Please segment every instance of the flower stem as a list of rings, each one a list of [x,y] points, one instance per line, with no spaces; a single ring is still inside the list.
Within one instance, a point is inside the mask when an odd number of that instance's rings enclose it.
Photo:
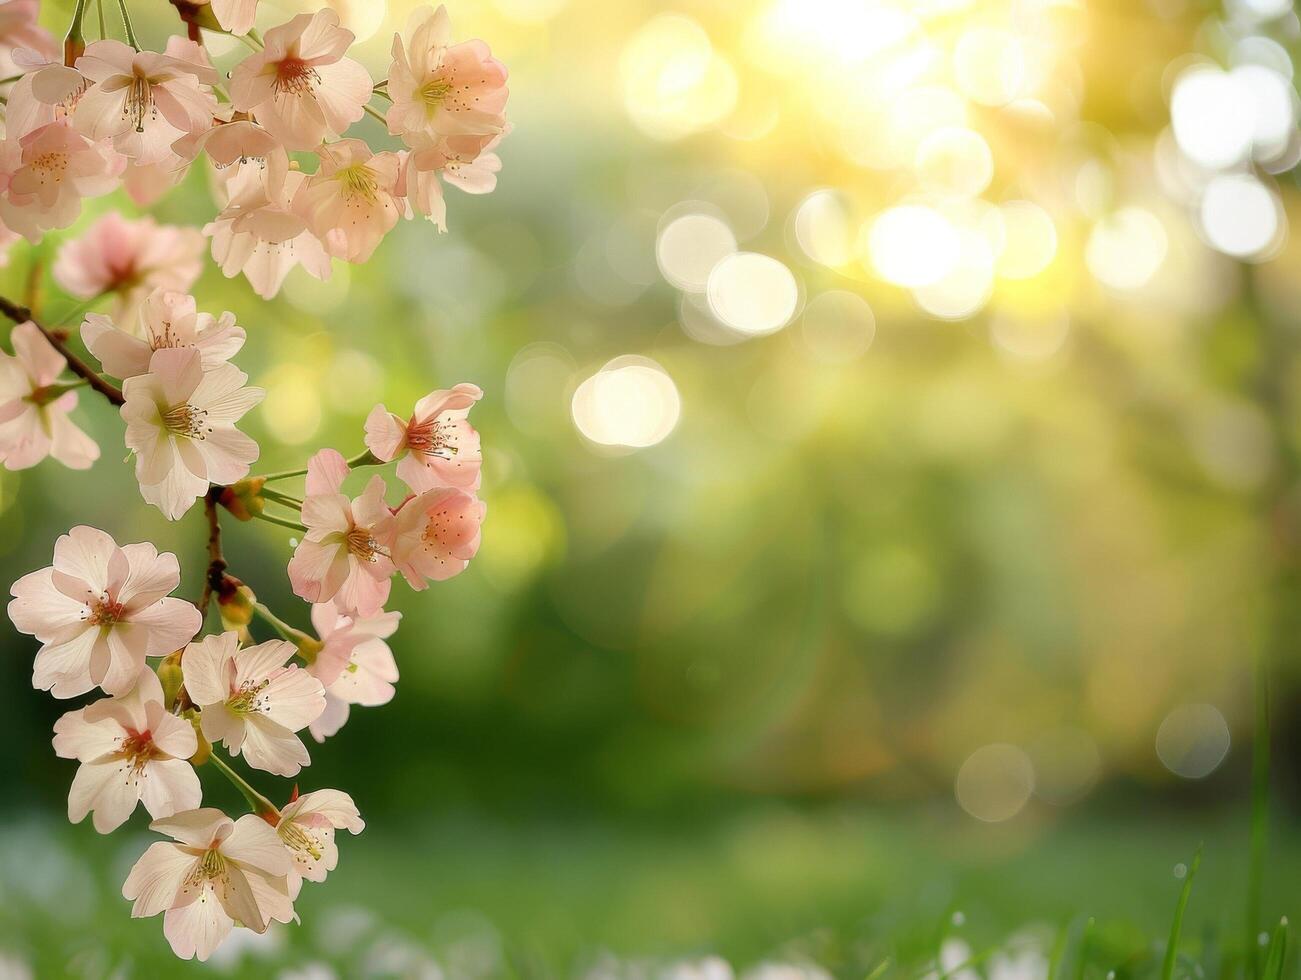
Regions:
[[[253,812],[260,816],[279,819],[280,813],[277,807],[255,789],[226,763],[214,750],[209,759],[243,795]]]
[[[65,341],[35,320],[30,310],[0,296],[0,313],[16,323],[31,322],[40,330],[50,345],[64,357],[69,369],[76,375],[86,380],[89,386],[104,397],[111,403],[119,406],[124,403],[124,397],[120,389],[103,378],[72,351]]]
[[[381,465],[384,461],[375,456],[368,448],[346,462],[350,469],[358,468],[364,466],[377,465]]]
[[[306,475],[307,467],[297,469],[281,471],[264,475],[260,478],[266,483]]]
[[[372,89],[372,94],[380,97],[391,103],[393,102],[392,96],[384,89],[377,86]]]
[[[74,60],[84,48],[84,36],[82,30],[82,22],[85,10],[86,0],[77,0],[70,26],[64,40],[64,51],[65,61]]]
[[[103,5],[103,0],[96,0],[96,4],[99,33],[99,40],[105,39],[107,35]]]
[[[118,4],[120,10],[127,41],[136,52],[140,51],[140,47],[135,36],[128,8],[125,0],[118,0]],[[84,5],[84,0],[82,0],[82,5]]]
[[[252,515],[258,519],[294,530],[301,532],[307,532],[306,526],[298,521],[291,520],[262,512]]]
[[[365,112],[383,124],[387,126],[387,120],[384,114],[375,109],[369,105],[365,105],[364,107]]]
[[[204,499],[204,510],[209,532],[207,542],[209,561],[202,593],[198,608],[202,617],[206,617],[213,592],[220,588],[227,564],[224,558],[221,539],[221,530],[217,508],[217,493],[211,489]]]
[[[263,486],[259,493],[262,497],[275,502],[301,511],[303,504],[302,500],[289,494],[282,493],[276,490]]]

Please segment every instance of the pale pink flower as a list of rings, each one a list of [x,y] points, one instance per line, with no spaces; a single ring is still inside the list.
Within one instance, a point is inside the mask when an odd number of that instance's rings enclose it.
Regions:
[[[23,73],[10,90],[5,115],[5,134],[12,139],[17,139],[55,121],[70,120],[78,101],[90,83],[75,68],[64,66],[61,55],[43,58],[29,50],[18,50],[13,55]]]
[[[221,174],[232,167],[255,163],[260,169],[268,164],[271,157],[283,158],[282,170],[287,169],[288,161],[278,140],[263,128],[250,120],[242,119],[224,122],[209,129],[178,140],[173,148],[183,159],[192,161],[202,152],[206,152],[209,159]]]
[[[210,0],[213,13],[222,29],[234,35],[240,36],[248,34],[254,24],[258,0]]]
[[[275,154],[267,160],[266,175],[244,166],[227,185],[230,197],[227,207],[202,230],[211,240],[212,256],[225,276],[232,277],[242,272],[257,294],[268,300],[276,295],[288,273],[299,264],[316,279],[327,280],[332,272],[330,258],[323,244],[308,229],[305,221],[291,210],[292,200],[307,178],[305,174],[279,166]]]
[[[386,485],[381,476],[373,476],[360,496],[351,501],[340,489],[350,470],[340,453],[327,448],[314,455],[308,464],[302,519],[308,529],[287,566],[294,593],[312,603],[335,601],[345,611],[355,611],[364,616],[377,615],[388,596],[394,567],[386,546],[395,520],[385,502]]]
[[[324,646],[308,669],[326,685],[326,707],[321,716],[308,727],[318,743],[335,734],[347,721],[352,704],[369,707],[386,704],[393,698],[399,674],[397,666],[386,639],[396,631],[401,615],[397,612],[385,612],[373,617],[359,618],[341,613],[333,603],[315,604],[311,613],[313,625]]]
[[[131,869],[122,890],[123,897],[134,901],[131,917],[149,917],[165,911],[164,933],[177,957],[206,960],[227,937],[236,923],[258,933],[264,933],[271,921],[289,922],[294,915],[286,879],[290,865],[289,856],[274,829],[258,815],[246,814],[234,821],[213,807],[186,811],[152,822],[149,827],[174,839],[153,843]]]
[[[188,165],[177,157],[172,160],[144,165],[129,160],[122,176],[122,187],[135,205],[141,208],[151,207],[177,186],[186,176]]]
[[[54,279],[69,293],[79,299],[89,299],[110,292],[118,296],[112,315],[120,322],[126,322],[144,298],[156,288],[188,293],[202,270],[203,237],[196,229],[158,224],[149,216],[129,221],[116,211],[106,213],[77,238],[62,244],[53,268]]]
[[[236,109],[249,113],[290,150],[314,150],[328,137],[336,137],[361,118],[372,93],[372,80],[364,67],[344,55],[356,37],[340,25],[335,11],[327,9],[311,14],[301,14],[265,33],[265,49],[243,60],[231,73],[230,94]]]
[[[249,765],[282,776],[291,777],[311,761],[306,748],[295,733],[308,726],[324,709],[324,690],[319,681],[297,665],[288,663],[297,654],[294,644],[277,639],[241,649],[237,633],[227,631],[219,636],[207,636],[187,647],[182,659],[186,690],[192,701],[202,709],[200,719],[203,734],[212,742],[223,742],[233,755],[243,755]]]
[[[108,146],[87,139],[65,122],[54,122],[36,129],[17,140],[6,139],[0,152],[0,183],[8,187],[0,200],[0,220],[32,242],[39,242],[46,230],[69,227],[80,215],[82,198],[103,196],[115,188],[126,162]]]
[[[366,826],[349,794],[337,790],[323,789],[298,796],[281,809],[276,832],[287,850],[291,863],[288,878],[289,895],[297,897],[303,879],[316,882],[324,881],[328,872],[334,870],[338,862],[338,850],[335,840],[335,829],[346,829],[356,836]]]
[[[495,189],[502,162],[495,150],[505,132],[496,136],[457,135],[439,138],[436,142],[420,145],[405,154],[397,193],[405,199],[412,210],[425,216],[442,231],[446,231],[446,206],[442,190],[442,181],[469,194],[486,194]]]
[[[12,77],[25,69],[21,57],[15,57],[20,49],[30,49],[49,60],[58,56],[59,46],[53,35],[38,24],[40,5],[39,0],[6,0],[0,4],[0,77]]]
[[[159,350],[173,348],[197,349],[200,353],[202,369],[208,373],[231,359],[243,346],[247,333],[235,323],[234,313],[225,312],[217,319],[210,314],[197,312],[195,299],[183,293],[157,289],[147,297],[141,306],[135,333],[122,330],[109,317],[99,314],[87,314],[81,329],[83,342],[109,375],[123,379],[149,373],[152,354]]]
[[[406,501],[397,512],[394,540],[391,550],[393,563],[412,588],[418,591],[427,587],[426,580],[441,581],[459,574],[478,551],[481,537],[481,526],[487,506],[471,494],[454,488],[437,488],[420,494]]]
[[[405,37],[395,35],[387,90],[393,101],[386,114],[390,133],[417,141],[458,134],[496,134],[506,125],[504,113],[508,95],[506,67],[492,57],[488,46],[478,39],[452,45],[450,23],[444,6],[433,10],[423,5],[411,13]]]
[[[127,424],[125,442],[136,457],[136,476],[145,500],[158,507],[169,520],[178,520],[212,484],[228,485],[244,478],[259,454],[257,443],[234,426],[242,416],[265,396],[263,389],[245,386],[248,376],[230,363],[222,363],[205,372],[202,352],[193,348],[164,348],[152,354],[148,373],[126,379],[123,384],[124,403],[119,412]]]
[[[34,663],[33,685],[60,698],[75,697],[98,685],[111,695],[127,694],[136,682],[146,657],[165,656],[186,644],[200,628],[201,616],[190,602],[169,596],[179,583],[179,567],[175,554],[158,552],[149,542],[118,546],[109,534],[89,526],[77,526],[56,540],[52,566],[25,575],[12,585],[8,616],[19,631],[34,636],[43,644]]]
[[[441,182],[439,178],[444,161],[440,154],[418,156],[417,151],[405,151],[399,154],[401,162],[396,194],[406,201],[407,209],[405,216],[409,218],[416,214],[422,215],[437,227],[440,232],[446,232],[447,209]]]
[[[364,141],[347,139],[319,147],[320,167],[300,188],[294,197],[293,209],[324,244],[331,255],[356,263],[366,262],[384,237],[395,225],[401,215],[396,193],[401,161],[395,152],[373,154]]]
[[[374,407],[365,422],[365,445],[376,457],[384,461],[399,460],[397,474],[416,494],[439,486],[473,490],[479,488],[482,459],[479,434],[467,421],[468,412],[483,394],[475,384],[462,383],[449,390],[437,390],[421,398],[408,421],[388,411],[383,404]]]
[[[155,819],[200,806],[201,796],[200,782],[188,760],[197,751],[197,739],[191,722],[166,711],[161,684],[153,671],[145,667],[132,691],[120,697],[102,699],[84,708],[66,713],[55,723],[53,745],[58,756],[77,760],[81,763],[69,792],[68,815],[72,823],[78,823],[91,811],[96,831],[107,834],[125,822],[140,801]]]
[[[7,267],[9,262],[12,246],[22,239],[22,236],[12,231],[0,223],[0,267]]]
[[[64,357],[56,351],[32,322],[24,322],[11,331],[14,356],[0,351],[0,455],[6,468],[13,470],[30,468],[49,456],[73,469],[87,469],[100,454],[96,443],[71,421],[70,414],[77,404],[78,392],[64,389],[58,380],[66,365]]]

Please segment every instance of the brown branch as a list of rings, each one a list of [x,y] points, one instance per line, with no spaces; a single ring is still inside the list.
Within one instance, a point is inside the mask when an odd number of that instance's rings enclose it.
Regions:
[[[120,406],[124,403],[123,393],[119,388],[106,380],[69,348],[65,340],[58,334],[45,327],[34,319],[29,309],[0,296],[0,313],[7,317],[15,323],[32,322],[54,349],[64,357],[72,373],[85,380],[91,388],[103,396],[112,404]]]
[[[222,548],[220,523],[217,507],[218,497],[225,488],[213,486],[204,497],[204,510],[209,530],[207,551],[209,559],[203,590],[198,606],[201,616],[206,617],[213,593],[222,591],[227,567]]]

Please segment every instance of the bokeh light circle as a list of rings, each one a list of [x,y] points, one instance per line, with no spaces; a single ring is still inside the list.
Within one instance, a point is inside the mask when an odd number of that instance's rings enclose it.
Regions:
[[[777,259],[757,253],[743,252],[726,257],[716,265],[709,275],[706,292],[710,309],[720,322],[741,334],[756,335],[771,333],[784,327],[796,313],[800,298],[799,285],[791,271]]]
[[[1270,257],[1282,243],[1285,228],[1282,208],[1274,193],[1259,180],[1246,174],[1217,176],[1206,185],[1199,212],[1201,226],[1207,241],[1219,251],[1236,258],[1258,260]]]
[[[1098,221],[1090,233],[1085,250],[1085,259],[1090,271],[1099,282],[1118,290],[1136,290],[1147,284],[1156,274],[1165,260],[1168,248],[1168,237],[1163,224],[1154,214],[1142,208],[1131,206],[1122,208]]]
[[[958,233],[950,221],[937,210],[925,205],[899,205],[883,212],[866,228],[866,253],[872,267],[880,277],[899,286],[917,288],[938,282],[952,270],[960,258],[961,244]]]
[[[669,283],[684,291],[699,292],[704,290],[711,272],[719,262],[736,251],[737,243],[732,230],[721,218],[705,213],[687,213],[672,219],[660,230],[656,244],[656,259],[661,272]]]
[[[631,448],[645,448],[661,442],[672,432],[680,417],[681,403],[676,386],[665,370],[656,362],[647,358],[625,356],[611,361],[579,385],[571,400],[571,412],[575,425],[586,438],[598,445]]]
[[[1034,768],[1028,755],[1017,746],[1006,743],[994,743],[979,748],[966,759],[960,768],[955,781],[955,796],[961,807],[972,816],[985,822],[1001,822],[1016,816],[1024,807],[1034,790],[1035,780]]]
[[[1162,763],[1173,773],[1187,779],[1201,779],[1211,774],[1227,755],[1230,745],[1230,733],[1223,714],[1211,704],[1187,704],[1175,708],[1163,719],[1156,736],[1156,751]]]

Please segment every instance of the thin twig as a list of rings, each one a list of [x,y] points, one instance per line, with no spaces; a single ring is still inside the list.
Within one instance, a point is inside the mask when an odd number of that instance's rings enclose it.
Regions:
[[[202,617],[206,617],[213,592],[221,589],[227,564],[223,555],[220,523],[217,508],[217,498],[223,488],[213,486],[204,497],[204,510],[209,530],[208,547],[209,564],[206,572],[204,585],[198,608]]]
[[[123,393],[118,387],[107,381],[95,371],[70,349],[64,339],[35,320],[29,309],[0,296],[0,313],[7,317],[15,323],[32,322],[56,351],[64,357],[71,372],[84,379],[90,387],[102,395],[111,403],[119,406],[124,403]]]

